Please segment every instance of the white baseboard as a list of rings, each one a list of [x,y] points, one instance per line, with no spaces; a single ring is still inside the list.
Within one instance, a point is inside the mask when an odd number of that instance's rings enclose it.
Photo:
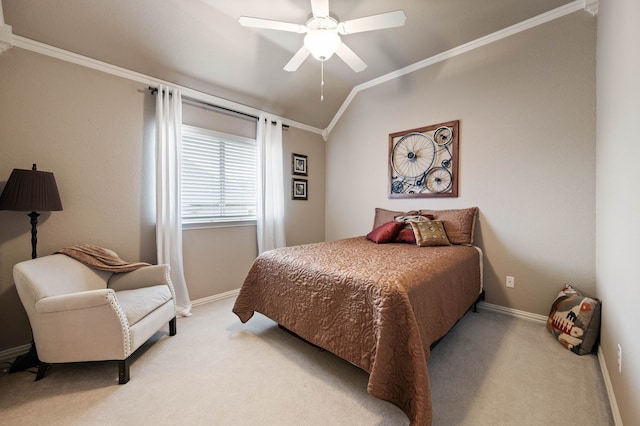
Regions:
[[[193,307],[225,299],[238,296],[239,290],[240,289],[236,289],[222,293],[191,301]]]
[[[28,352],[31,347],[31,343],[1,351],[0,352],[0,363],[5,363],[7,362],[12,363],[18,355],[22,355]],[[0,366],[3,370],[5,366]]]
[[[611,381],[606,364],[605,358],[602,354],[602,350],[600,346],[598,348],[597,354],[607,393],[611,408],[615,426],[623,426],[621,416]]]
[[[613,416],[615,426],[623,426],[621,417],[608,371],[605,360],[602,354],[602,349],[598,347],[597,355],[598,357],[600,367],[603,377],[606,390]],[[527,312],[484,302],[480,302],[478,305],[479,309],[505,314],[532,321],[539,323],[546,324],[547,316]]]
[[[535,322],[540,323],[546,324],[548,317],[546,316],[532,313],[515,309],[492,304],[484,302],[480,302],[478,305],[479,309],[505,314],[513,316]]]

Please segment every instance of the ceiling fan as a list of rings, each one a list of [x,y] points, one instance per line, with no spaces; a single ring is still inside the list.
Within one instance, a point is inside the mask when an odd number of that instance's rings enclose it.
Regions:
[[[239,21],[242,26],[292,32],[305,34],[303,45],[288,63],[284,66],[284,70],[291,72],[296,71],[310,54],[319,61],[323,62],[329,59],[334,53],[339,57],[356,72],[363,71],[367,66],[361,58],[342,42],[340,35],[345,35],[368,31],[404,26],[406,18],[404,11],[400,10],[339,22],[329,15],[329,0],[311,0],[312,17],[304,25],[245,16],[240,16]]]

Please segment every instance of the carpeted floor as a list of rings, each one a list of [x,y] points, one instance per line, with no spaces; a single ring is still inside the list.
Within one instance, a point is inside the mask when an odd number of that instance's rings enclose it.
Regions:
[[[244,325],[231,312],[233,298],[195,307],[192,317],[178,319],[178,333],[174,338],[161,331],[135,354],[131,367],[131,381],[125,385],[117,385],[117,362],[107,362],[54,365],[42,381],[34,382],[34,373],[26,371],[0,376],[0,425],[323,425],[408,425],[408,419],[396,406],[372,397],[366,391],[368,375],[356,367],[281,330],[270,320],[258,314]],[[614,425],[596,355],[578,356],[561,347],[541,324],[482,310],[478,314],[468,313],[434,350],[428,364],[431,381],[435,425]]]

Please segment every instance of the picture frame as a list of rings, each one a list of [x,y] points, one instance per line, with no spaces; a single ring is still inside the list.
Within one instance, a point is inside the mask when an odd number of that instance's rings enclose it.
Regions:
[[[292,153],[292,175],[308,176],[307,165],[307,155]]]
[[[447,122],[389,134],[388,171],[388,187],[387,192],[388,198],[419,198],[458,197],[459,120]]]
[[[292,200],[308,200],[308,180],[299,178],[292,178],[292,192],[291,196]]]

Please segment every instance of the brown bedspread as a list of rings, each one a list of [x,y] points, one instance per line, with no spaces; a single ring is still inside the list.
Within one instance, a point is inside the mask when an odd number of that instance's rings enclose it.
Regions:
[[[394,403],[406,413],[413,425],[431,425],[431,400],[427,364],[430,354],[430,344],[443,337],[464,314],[477,298],[481,289],[480,254],[475,248],[467,246],[422,247],[406,244],[375,244],[363,237],[277,249],[264,253],[256,259],[250,270],[232,310],[244,322],[248,321],[256,310],[305,339],[358,366],[369,373],[368,391],[373,396]]]

